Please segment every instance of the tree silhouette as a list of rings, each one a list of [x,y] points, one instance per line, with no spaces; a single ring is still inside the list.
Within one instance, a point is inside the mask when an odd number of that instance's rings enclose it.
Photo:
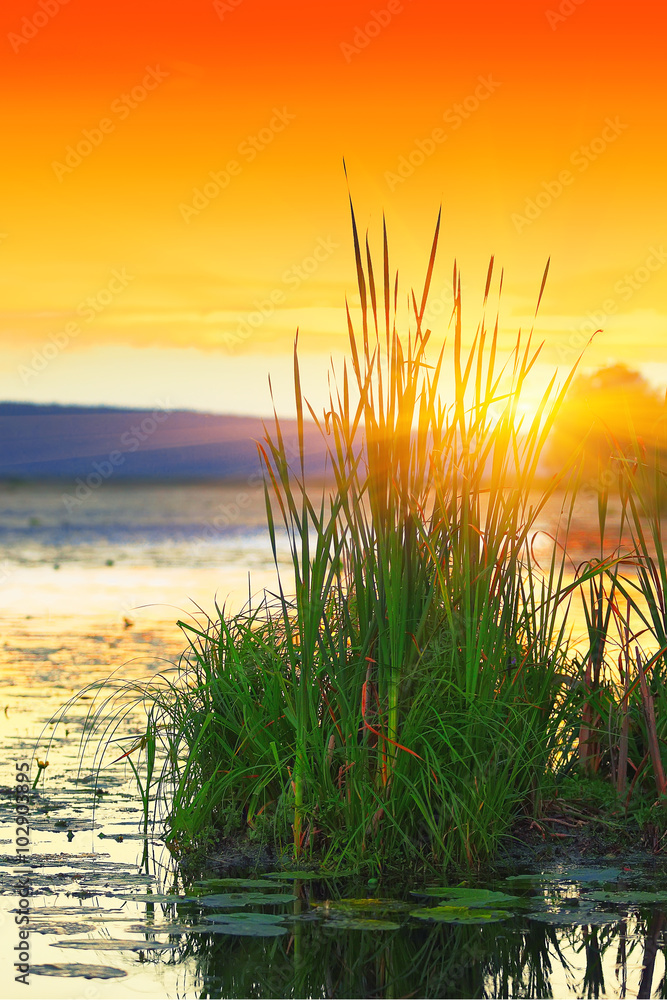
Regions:
[[[553,427],[545,454],[546,461],[552,472],[562,468],[579,448],[583,448],[583,475],[588,478],[597,476],[600,467],[606,468],[612,456],[620,454],[634,455],[637,450],[633,442],[637,441],[647,457],[659,447],[659,436],[664,437],[660,422],[667,412],[661,394],[652,388],[644,376],[621,363],[598,370],[591,375],[580,375],[574,380]]]

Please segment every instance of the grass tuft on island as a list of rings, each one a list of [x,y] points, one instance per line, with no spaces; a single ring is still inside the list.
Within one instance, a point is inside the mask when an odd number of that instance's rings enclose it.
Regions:
[[[352,227],[360,306],[357,323],[347,307],[350,359],[332,376],[329,406],[319,417],[304,398],[295,343],[294,381],[298,436],[296,452],[286,445],[278,417],[259,447],[265,471],[267,527],[280,580],[278,593],[200,627],[181,622],[189,643],[178,676],[150,682],[141,694],[148,712],[141,759],[133,763],[149,824],[149,802],[162,818],[171,850],[180,857],[218,843],[262,845],[294,861],[375,873],[388,868],[479,867],[493,858],[521,815],[538,822],[555,781],[578,770],[606,781],[619,803],[655,784],[660,801],[665,791],[660,748],[665,732],[666,569],[659,540],[662,475],[640,466],[641,446],[616,462],[626,531],[630,525],[638,587],[619,574],[619,552],[604,552],[608,487],[599,486],[600,557],[567,576],[567,539],[578,484],[575,465],[546,482],[538,476],[541,453],[575,370],[558,387],[554,373],[532,418],[521,417],[522,392],[541,350],[518,334],[509,362],[498,362],[498,311],[487,321],[494,268],[490,261],[479,323],[470,348],[464,351],[460,276],[454,265],[452,340],[428,359],[430,335],[425,318],[438,241],[439,217],[421,293],[411,292],[409,328],[400,333],[398,275],[391,275],[386,227],[378,282],[367,238],[363,249],[352,209]],[[537,519],[556,490],[565,496],[559,540],[542,568],[532,554]],[[307,412],[320,429],[328,454],[329,482],[315,494],[307,479],[304,431]],[[567,611],[575,590],[585,602],[590,642],[583,652],[570,647]],[[607,659],[609,632],[616,627],[622,655],[614,673]],[[640,633],[654,638],[661,653],[649,660],[638,647]],[[285,574],[279,551],[286,537],[292,570]],[[635,632],[630,614],[645,616]]]

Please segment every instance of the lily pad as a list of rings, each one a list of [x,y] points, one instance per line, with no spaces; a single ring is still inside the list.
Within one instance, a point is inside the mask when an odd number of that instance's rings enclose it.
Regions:
[[[134,832],[124,832],[120,833],[105,833],[98,834],[98,839],[107,839],[119,841],[130,840],[148,840],[154,843],[163,843],[162,839],[152,834],[148,835]]]
[[[355,913],[362,911],[400,912],[409,910],[413,904],[399,900],[388,898],[345,898],[338,900],[328,900],[323,902],[313,901],[312,905],[336,912]]]
[[[342,910],[356,912],[360,910],[393,910],[397,912],[410,909],[413,904],[404,902],[402,899],[374,899],[376,898],[360,899],[353,898],[351,899],[328,899],[321,903],[313,901],[313,906],[322,906],[329,910]]]
[[[503,910],[472,908],[465,906],[452,906],[442,905],[435,907],[412,910],[410,916],[422,920],[459,924],[476,924],[481,925],[507,920],[512,914]]]
[[[400,929],[400,925],[392,921],[369,918],[357,917],[337,917],[324,924],[325,929],[338,931],[342,929],[347,930],[362,930],[385,931],[392,931]]]
[[[587,925],[598,926],[616,922],[620,919],[618,915],[589,910],[585,909],[536,912],[527,914],[528,919],[558,926],[583,926]]]
[[[164,943],[129,940],[115,940],[103,938],[93,940],[89,939],[58,941],[50,945],[54,947],[102,951],[102,950],[125,951],[160,951],[173,950],[177,945],[173,943]]]
[[[271,878],[293,880],[307,880],[322,879],[326,877],[324,873],[320,872],[295,870],[295,871],[284,870],[274,872],[264,873],[262,877],[266,880]]]
[[[208,880],[204,880],[197,882],[195,888],[210,889],[252,889],[285,888],[281,882],[272,882],[267,879],[253,879],[215,878]]]
[[[489,908],[523,903],[523,900],[519,897],[501,892],[475,888],[431,886],[419,891],[412,891],[410,895],[450,899],[454,900],[470,908],[476,907]]]
[[[72,869],[81,868],[90,869],[91,865],[104,866],[104,870],[128,870],[128,864],[121,862],[102,861],[103,858],[109,858],[109,853],[83,853],[76,855],[70,855],[65,853],[51,854],[35,854],[30,856],[30,868],[51,867],[65,865]],[[17,865],[17,858],[12,855],[1,855],[0,860],[0,866],[7,865],[12,868]]]
[[[246,906],[251,901],[250,898],[253,894],[249,892],[221,893],[198,897],[198,903],[204,906],[211,907],[218,907],[241,908]]]
[[[323,918],[323,914],[316,910],[311,910],[297,914],[288,913],[283,915],[283,919],[288,926],[292,926],[296,924],[321,922]]]
[[[190,904],[200,902],[199,897],[189,896],[182,896],[171,894],[154,893],[154,894],[143,893],[131,894],[120,894],[112,893],[113,898],[136,902],[168,904],[177,903],[182,904],[186,903]]]
[[[603,883],[614,881],[622,874],[622,870],[614,867],[576,867],[564,868],[540,873],[533,876],[511,876],[505,881],[514,881],[530,879],[536,882],[546,882]]]
[[[107,966],[76,963],[53,963],[55,964],[30,965],[30,974],[37,975],[68,978],[103,979],[121,978],[128,976],[126,971]]]
[[[98,929],[95,924],[91,923],[55,921],[34,920],[30,919],[30,929],[31,933],[65,935],[85,933]]]
[[[652,904],[667,903],[667,892],[663,891],[656,891],[656,892],[633,890],[625,891],[611,891],[597,890],[588,893],[586,899],[591,901],[624,904]]]
[[[205,926],[175,923],[141,923],[131,924],[127,926],[126,930],[131,933],[167,934],[171,935],[187,933],[199,930],[200,931],[206,930]]]
[[[246,892],[215,894],[198,898],[198,902],[205,906],[222,907],[240,907],[250,904],[279,904],[291,902],[297,899],[296,895],[285,893],[264,893],[252,891]]]
[[[223,923],[244,924],[253,923],[276,924],[282,924],[284,920],[284,916],[270,913],[266,913],[251,911],[244,911],[224,914],[213,914],[202,918],[207,922],[214,923]]]
[[[86,919],[90,917],[94,914],[105,913],[109,911],[103,911],[101,907],[86,907],[79,905],[75,906],[57,906],[31,907],[31,917],[51,917],[58,918],[64,916],[77,916]],[[16,908],[10,912],[17,912]]]
[[[200,930],[200,932],[238,936],[261,937],[277,937],[282,935],[288,933],[288,929],[283,926],[260,922],[250,922],[243,924],[224,923],[213,923]]]

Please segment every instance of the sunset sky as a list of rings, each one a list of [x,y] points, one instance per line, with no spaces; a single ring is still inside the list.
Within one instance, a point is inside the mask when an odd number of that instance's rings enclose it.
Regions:
[[[639,369],[655,383],[667,383],[667,201],[667,106],[664,79],[665,14],[655,0],[516,0],[502,4],[491,0],[338,0],[334,3],[263,0],[113,0],[5,0],[0,16],[3,160],[0,250],[2,269],[0,399],[154,407],[156,403],[229,413],[265,413],[268,407],[267,372],[272,372],[279,408],[289,413],[291,348],[298,325],[307,392],[319,403],[329,355],[345,351],[344,296],[354,297],[355,280],[343,156],[360,225],[379,254],[382,213],[386,212],[393,266],[399,267],[402,293],[421,283],[438,208],[442,203],[443,223],[430,318],[437,337],[445,334],[454,257],[462,269],[465,318],[474,332],[490,254],[506,269],[500,316],[506,344],[531,321],[546,259],[552,257],[550,274],[536,330],[546,341],[540,379],[558,365],[564,375],[593,329],[604,328],[584,357],[585,369],[621,361]]]

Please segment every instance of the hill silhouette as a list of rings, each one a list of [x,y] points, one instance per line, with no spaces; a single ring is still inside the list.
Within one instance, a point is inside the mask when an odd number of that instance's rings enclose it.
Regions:
[[[260,469],[256,442],[265,436],[261,418],[200,413],[184,410],[172,410],[160,405],[152,410],[29,404],[25,403],[0,403],[0,479],[69,479],[93,474],[97,467],[102,467],[102,475],[110,466],[114,478],[199,480],[247,477]],[[324,471],[324,449],[320,435],[314,424],[305,427],[305,445],[308,473],[318,475]],[[295,453],[297,440],[296,421],[281,421],[284,435]],[[269,430],[273,421],[266,420]]]
[[[574,380],[553,427],[545,453],[546,463],[553,469],[561,468],[579,447],[583,447],[583,474],[587,477],[595,477],[600,466],[606,466],[612,455],[622,453],[628,455],[634,453],[633,440],[637,441],[646,454],[654,454],[664,440],[664,418],[666,413],[663,395],[655,390],[641,374],[621,364],[602,368],[589,375],[580,375]]]

